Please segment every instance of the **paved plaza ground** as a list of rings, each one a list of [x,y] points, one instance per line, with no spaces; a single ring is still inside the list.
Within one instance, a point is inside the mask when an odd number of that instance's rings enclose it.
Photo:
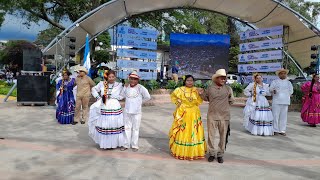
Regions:
[[[268,137],[254,136],[247,133],[242,126],[242,108],[232,107],[231,135],[225,156],[225,164],[218,164],[217,162],[209,163],[205,160],[189,161],[176,160],[170,156],[168,146],[168,132],[172,122],[172,113],[175,107],[169,103],[157,106],[144,107],[140,135],[140,149],[136,154],[130,150],[123,152],[119,150],[99,150],[93,141],[89,138],[87,125],[59,125],[55,119],[55,110],[53,106],[16,106],[15,102],[10,101],[6,103],[0,103],[0,137],[6,138],[0,141],[0,179],[20,180],[76,180],[135,179],[232,179],[236,180],[257,179],[320,179],[320,127],[312,128],[301,122],[298,112],[290,112],[288,126],[287,137],[279,136]],[[207,104],[203,104],[201,108],[206,129],[206,118]]]

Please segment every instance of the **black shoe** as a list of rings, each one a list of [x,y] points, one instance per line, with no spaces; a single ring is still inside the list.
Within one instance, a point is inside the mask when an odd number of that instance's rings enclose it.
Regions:
[[[79,122],[72,122],[72,125],[75,125]]]
[[[85,121],[81,121],[81,124],[85,124]]]
[[[317,127],[316,124],[311,124],[310,127]]]
[[[224,162],[223,157],[217,157],[218,164],[219,163],[223,163]]]
[[[215,158],[215,156],[211,156],[208,158],[208,162],[213,162]]]

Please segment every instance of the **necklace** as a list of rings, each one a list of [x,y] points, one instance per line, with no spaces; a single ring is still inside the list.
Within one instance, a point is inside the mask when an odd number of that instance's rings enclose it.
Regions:
[[[185,89],[182,91],[184,91],[184,95],[186,99],[190,102],[192,102],[194,100],[192,96],[193,91],[191,88],[190,95],[188,98],[186,95],[186,86]],[[188,93],[189,93],[189,92],[188,91]]]

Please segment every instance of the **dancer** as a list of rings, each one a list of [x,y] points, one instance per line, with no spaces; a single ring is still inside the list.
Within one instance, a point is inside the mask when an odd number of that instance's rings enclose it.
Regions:
[[[208,140],[209,157],[208,160],[210,162],[214,161],[216,155],[217,155],[217,159],[219,163],[224,163],[223,157],[226,145],[228,138],[228,132],[230,132],[230,104],[234,104],[234,96],[231,87],[225,85],[226,83],[226,73],[225,69],[221,69],[216,71],[216,72],[212,77],[213,84],[204,92],[200,89],[200,95],[205,101],[209,101],[209,107],[207,115]],[[219,148],[217,150],[214,146],[216,132],[219,132],[220,139],[218,144]]]
[[[276,70],[276,74],[279,78],[279,79],[272,81],[271,85],[270,86],[270,91],[273,96],[272,104],[273,122],[273,127],[274,135],[278,135],[279,134],[285,136],[286,136],[286,129],[287,121],[288,107],[290,104],[290,97],[293,93],[293,87],[291,83],[287,78],[287,76],[289,72],[289,70],[285,69],[281,69],[277,71]]]
[[[141,124],[142,103],[147,101],[151,99],[150,95],[147,89],[138,82],[140,78],[136,71],[133,71],[129,76],[129,85],[125,85],[121,94],[122,98],[125,98],[124,118],[125,128],[125,142],[124,147],[121,148],[121,152],[122,151],[126,150],[131,147],[134,152],[138,151],[139,147],[138,144],[139,134],[140,122]]]
[[[262,81],[262,77],[260,74],[256,74],[252,77],[254,77],[254,83],[250,83],[245,89],[244,94],[249,97],[246,103],[246,105],[244,109],[244,125],[247,130],[252,134],[255,135],[259,135],[268,136],[273,135],[273,115],[270,107],[268,101],[265,96],[269,95],[269,89],[268,84],[263,83]]]
[[[307,82],[303,84],[301,88],[305,95],[304,96],[302,102],[303,106],[301,112],[301,117],[303,121],[308,123],[311,127],[315,127],[317,126],[315,125],[320,123],[320,82],[319,73],[315,74],[314,74],[311,82]]]
[[[73,123],[71,124],[76,125],[80,120],[81,124],[85,124],[85,120],[86,122],[88,119],[89,107],[88,109],[89,102],[91,95],[91,88],[95,86],[95,84],[92,80],[91,78],[86,75],[88,72],[86,68],[84,67],[78,67],[79,75],[76,80],[77,92],[76,104],[75,113],[75,119]],[[82,112],[83,114],[81,116],[81,105],[82,107]]]
[[[199,95],[197,90],[194,86],[194,77],[191,75],[187,75],[184,80],[184,86],[175,89],[171,95],[171,99],[174,104],[176,104],[176,109],[173,115],[174,119],[172,126],[169,133],[169,146],[172,154],[176,159],[185,160],[193,160],[200,159],[204,158],[206,151],[206,145],[203,126],[199,106],[203,101]]]
[[[73,93],[73,88],[75,83],[75,79],[71,78],[70,77],[71,73],[68,71],[63,71],[62,74],[62,79],[57,83],[56,88],[58,90],[57,95],[56,102],[57,100],[56,118],[60,124],[69,124],[73,123],[74,119],[75,101]]]
[[[88,121],[89,129],[89,136],[98,144],[99,144],[101,149],[108,149],[120,147],[124,146],[124,124],[123,119],[122,108],[118,100],[121,100],[120,94],[123,88],[121,83],[116,82],[116,74],[114,70],[110,70],[105,72],[104,77],[105,80],[100,82],[96,86],[92,88],[92,94],[97,100],[90,108],[89,123]]]

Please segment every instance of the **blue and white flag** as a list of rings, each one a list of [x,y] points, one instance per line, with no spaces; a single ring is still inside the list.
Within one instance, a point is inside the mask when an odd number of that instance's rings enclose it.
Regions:
[[[90,47],[89,40],[89,36],[87,33],[86,38],[85,49],[84,56],[84,60],[83,65],[88,71],[88,76],[90,76],[90,72],[89,74],[91,66],[90,57]]]

